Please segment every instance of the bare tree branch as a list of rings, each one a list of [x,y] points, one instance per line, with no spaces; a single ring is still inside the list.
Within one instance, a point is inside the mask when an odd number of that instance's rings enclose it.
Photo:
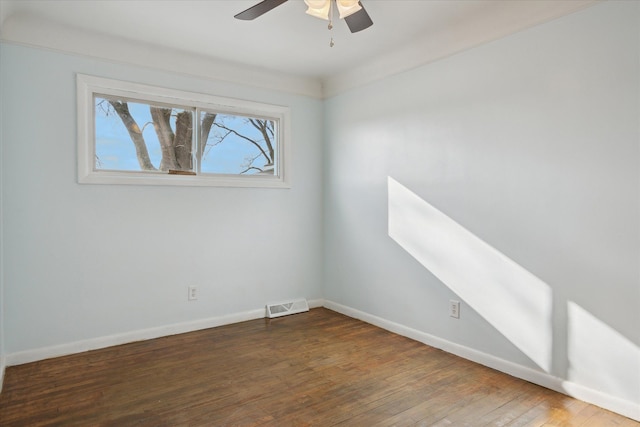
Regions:
[[[216,123],[214,123],[214,125],[220,128],[224,129],[249,142],[257,147],[260,151],[267,161],[270,164],[271,160],[267,153],[264,150],[257,142],[239,133],[234,130],[227,127],[222,124]]]
[[[252,169],[257,170],[261,172],[265,172],[263,170],[257,167],[251,166],[240,172],[240,174],[243,174],[247,172]]]
[[[274,131],[269,132],[269,124],[272,124],[272,121],[268,120],[253,119],[249,119],[249,122],[261,133],[269,151],[269,155],[268,164],[273,166],[275,155],[274,149],[271,141],[271,137]]]

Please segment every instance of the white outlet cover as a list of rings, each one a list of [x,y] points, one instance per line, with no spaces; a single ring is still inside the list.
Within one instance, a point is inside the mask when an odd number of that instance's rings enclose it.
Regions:
[[[452,317],[458,319],[460,318],[460,302],[456,300],[450,300],[449,305],[449,313],[450,317]]]

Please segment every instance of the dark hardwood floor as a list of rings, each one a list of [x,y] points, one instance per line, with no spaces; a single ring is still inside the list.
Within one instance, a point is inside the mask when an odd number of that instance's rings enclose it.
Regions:
[[[314,309],[309,312],[271,320],[263,319],[94,351],[7,368],[4,387],[0,397],[0,426],[38,426],[43,425],[76,426],[310,426],[435,426],[456,425],[479,426],[636,426],[640,424],[624,417],[476,364],[326,309]]]

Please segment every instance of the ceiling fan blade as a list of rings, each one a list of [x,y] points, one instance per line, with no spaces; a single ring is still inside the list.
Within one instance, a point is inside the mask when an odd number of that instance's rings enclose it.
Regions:
[[[361,6],[361,10],[349,16],[345,17],[345,20],[352,34],[365,29],[373,25],[373,22],[368,14],[364,8],[364,7],[360,1],[359,4]]]
[[[286,2],[288,0],[264,0],[259,3],[234,16],[234,18],[242,20],[252,20],[266,13],[280,5]]]

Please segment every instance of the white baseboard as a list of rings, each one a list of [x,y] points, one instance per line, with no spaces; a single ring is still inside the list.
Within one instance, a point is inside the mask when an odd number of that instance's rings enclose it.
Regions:
[[[323,307],[366,322],[395,333],[415,340],[497,370],[615,412],[640,422],[640,404],[624,400],[578,384],[555,377],[544,372],[520,365],[443,339],[409,327],[330,301],[316,299],[308,301],[310,308]],[[16,365],[133,342],[162,337],[262,318],[266,315],[265,307],[248,311],[193,321],[134,331],[42,348],[29,350],[8,354],[0,358],[0,390],[2,389],[5,367]]]
[[[266,317],[266,308],[263,308],[198,320],[133,331],[52,346],[6,354],[4,362],[7,366],[11,366],[34,362],[46,359],[93,350],[139,341],[151,339],[199,330],[262,318]],[[323,307],[324,299],[308,300],[309,307]]]
[[[0,356],[0,392],[2,391],[4,378],[5,368],[5,357],[1,355]]]
[[[265,309],[258,309],[245,312],[174,324],[100,337],[52,346],[6,354],[6,366],[11,366],[34,362],[50,358],[62,356],[119,345],[133,342],[151,339],[183,333],[261,318],[265,316]]]
[[[358,319],[392,332],[415,340],[482,365],[486,366],[544,387],[617,413],[640,422],[640,403],[631,402],[548,374],[543,372],[505,360],[443,339],[429,334],[331,301],[325,301],[324,307],[351,317]]]
[[[313,299],[315,300],[311,300],[307,301],[309,306],[309,308],[315,308],[324,307],[325,305],[325,300],[323,299]]]

